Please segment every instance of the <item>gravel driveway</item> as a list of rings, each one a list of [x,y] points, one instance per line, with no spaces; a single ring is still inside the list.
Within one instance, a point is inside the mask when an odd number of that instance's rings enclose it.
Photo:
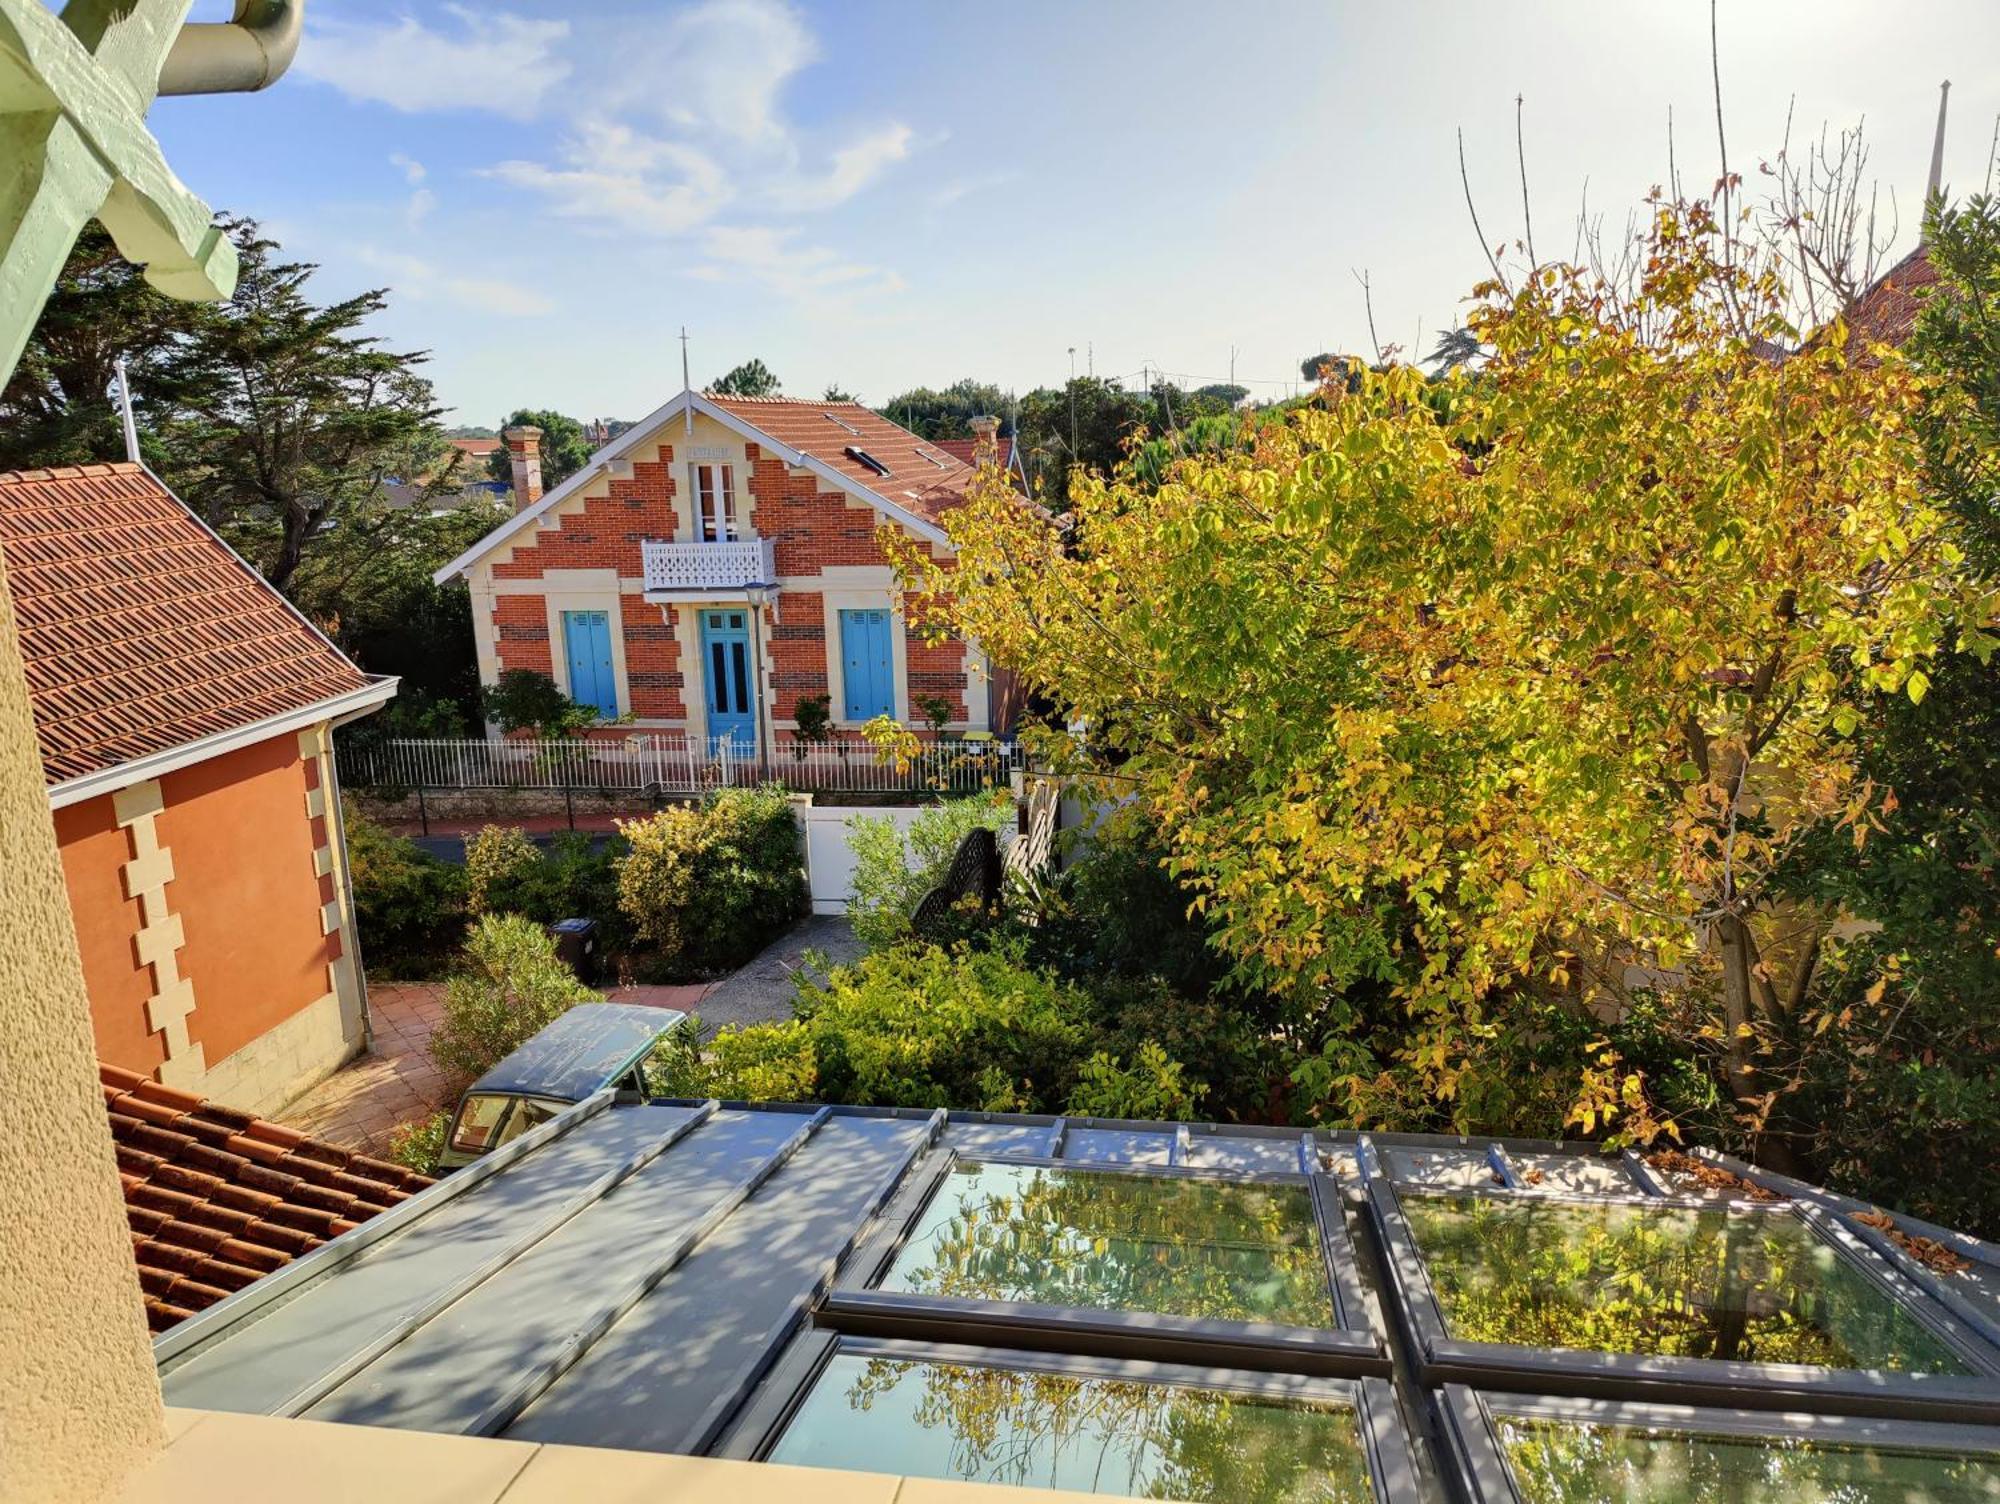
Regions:
[[[811,916],[780,937],[739,970],[711,986],[698,1005],[706,1039],[725,1024],[776,1021],[791,1017],[795,994],[792,979],[807,950],[822,952],[836,965],[857,960],[867,949],[855,936],[845,916]]]

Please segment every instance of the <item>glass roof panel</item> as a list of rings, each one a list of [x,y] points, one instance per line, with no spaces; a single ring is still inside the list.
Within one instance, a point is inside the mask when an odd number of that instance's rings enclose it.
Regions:
[[[1206,1390],[945,1363],[841,1355],[831,1359],[769,1456],[775,1462],[1127,1496],[1250,1504],[1363,1504],[1374,1499],[1358,1418],[1351,1409],[1251,1398]]]
[[[1402,1204],[1452,1339],[1525,1346],[1962,1375],[1972,1372],[1911,1313],[1793,1216],[1703,1208],[1617,1204],[1581,1205],[1522,1198],[1411,1195]]]
[[[1990,1455],[1958,1455],[1895,1445],[1829,1443],[1792,1438],[1713,1434],[1501,1417],[1497,1423],[1503,1450],[1526,1504],[1580,1504],[1584,1500],[1617,1499],[1623,1504],[1934,1504],[1993,1504],[2000,1499],[2000,1462]]]
[[[1253,1320],[1307,1327],[1333,1327],[1335,1317],[1310,1196],[1304,1185],[1249,1183],[993,1162],[956,1164],[930,1201],[878,1289],[926,1295],[1149,1313],[1200,1319]]]

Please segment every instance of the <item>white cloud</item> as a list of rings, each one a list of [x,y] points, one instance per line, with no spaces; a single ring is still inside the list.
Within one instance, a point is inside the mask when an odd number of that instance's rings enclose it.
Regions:
[[[556,304],[541,292],[500,278],[464,276],[411,253],[387,250],[371,245],[362,245],[355,248],[356,257],[368,267],[393,279],[394,291],[417,302],[435,297],[462,307],[505,316],[534,317],[554,312]]]
[[[386,24],[315,20],[293,66],[296,72],[333,86],[352,99],[380,103],[405,112],[474,109],[526,120],[537,113],[546,93],[572,71],[555,49],[570,34],[569,22],[531,19],[502,12],[484,13],[449,4],[444,10],[457,26],[437,30],[408,15]]]
[[[410,194],[405,207],[405,221],[408,227],[413,230],[417,229],[436,207],[436,195],[431,189],[419,187]]]
[[[598,118],[584,121],[562,148],[563,166],[511,159],[482,170],[483,175],[544,195],[552,214],[650,234],[676,236],[702,225],[732,197],[727,176],[714,160],[693,147],[637,133],[630,128]]]
[[[654,113],[671,125],[765,146],[783,146],[786,133],[776,106],[783,84],[818,57],[817,44],[798,13],[776,0],[704,0],[675,14],[652,36],[628,36],[629,46],[620,52],[614,77],[606,79],[597,97],[612,110]]]
[[[797,210],[815,210],[837,206],[868,187],[891,166],[908,158],[913,133],[908,126],[893,124],[834,151],[828,171],[818,177],[794,178],[774,187],[770,196],[780,207]]]
[[[794,245],[797,229],[759,226],[717,226],[707,229],[702,238],[702,250],[709,260],[690,269],[688,275],[706,281],[726,281],[733,275],[744,276],[791,298],[834,292],[887,292],[901,289],[903,281],[892,271],[847,260],[828,247]]]
[[[427,169],[423,163],[402,152],[390,153],[389,162],[403,172],[406,182],[412,185],[422,184],[427,175]]]

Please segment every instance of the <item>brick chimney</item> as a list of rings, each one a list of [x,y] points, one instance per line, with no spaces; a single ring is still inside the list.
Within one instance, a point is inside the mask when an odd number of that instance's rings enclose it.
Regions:
[[[982,415],[969,418],[968,423],[974,437],[974,449],[976,462],[991,457],[996,457],[998,452],[998,436],[999,418],[992,416]]]
[[[514,508],[517,514],[531,507],[542,497],[543,489],[539,452],[542,429],[532,426],[506,428],[502,435],[507,448],[511,468]]]

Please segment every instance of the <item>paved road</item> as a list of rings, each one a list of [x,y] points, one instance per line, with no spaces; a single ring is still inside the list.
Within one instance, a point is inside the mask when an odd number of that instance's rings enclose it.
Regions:
[[[784,1020],[792,1015],[795,992],[792,979],[808,950],[823,952],[834,965],[857,960],[867,949],[854,935],[849,921],[843,916],[811,916],[779,938],[743,967],[712,986],[697,1007],[708,1037],[724,1024]]]

